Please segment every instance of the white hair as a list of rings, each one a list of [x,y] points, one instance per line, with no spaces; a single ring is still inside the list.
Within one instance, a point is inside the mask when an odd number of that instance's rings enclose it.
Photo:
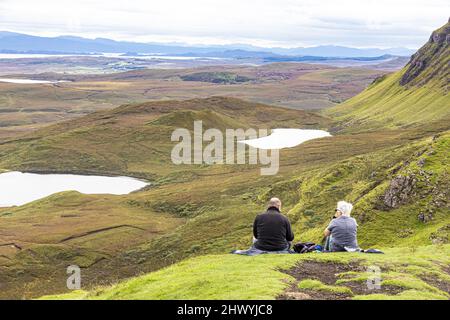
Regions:
[[[274,197],[269,200],[269,202],[268,206],[271,207],[275,207],[280,208],[281,206],[281,200],[277,198]]]
[[[337,204],[337,210],[339,210],[342,214],[343,216],[350,217],[350,214],[352,210],[353,206],[352,204],[345,201],[339,201]]]

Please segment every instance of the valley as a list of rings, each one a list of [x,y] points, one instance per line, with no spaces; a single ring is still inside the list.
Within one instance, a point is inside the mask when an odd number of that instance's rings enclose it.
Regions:
[[[125,104],[156,100],[179,100],[217,96],[229,96],[260,103],[271,104],[297,109],[319,109],[332,106],[358,93],[377,77],[387,72],[386,70],[368,69],[357,67],[338,68],[332,66],[292,63],[275,63],[255,67],[251,66],[236,66],[232,65],[178,69],[149,69],[110,74],[60,74],[56,73],[12,75],[1,77],[49,81],[65,81],[65,82],[42,84],[21,84],[0,82],[0,141],[64,120],[72,119],[88,114],[93,111],[106,110]],[[232,82],[230,76],[238,76],[248,80],[242,82]]]
[[[19,77],[47,80],[68,80],[62,83],[31,85],[0,83],[0,171],[125,176],[147,180],[149,185],[137,191],[122,195],[93,194],[65,191],[23,205],[0,208],[0,298],[113,299],[262,299],[314,297],[318,288],[338,291],[342,299],[449,299],[449,248],[450,214],[449,199],[450,107],[448,63],[450,27],[448,23],[437,31],[403,69],[394,72],[378,69],[297,63],[274,63],[261,66],[201,66],[186,69],[140,70],[109,74],[23,74]],[[280,167],[277,176],[261,176],[259,165],[193,164],[175,165],[171,160],[171,133],[179,127],[193,132],[194,120],[201,120],[205,129],[214,128],[223,132],[228,128],[293,128],[326,130],[332,135],[280,150]],[[321,242],[323,230],[330,220],[336,201],[344,198],[354,204],[353,215],[359,224],[359,244],[365,248],[382,248],[386,255],[330,254],[293,255],[278,258],[268,255],[253,258],[228,255],[231,250],[250,246],[253,220],[273,195],[283,199],[283,211],[291,220],[297,241]],[[365,280],[362,267],[377,263],[385,271],[387,291],[376,293],[363,291],[356,283]],[[310,262],[344,265],[334,279],[298,278],[295,269]],[[83,291],[68,292],[66,286],[66,267],[73,264],[81,266],[83,278]]]

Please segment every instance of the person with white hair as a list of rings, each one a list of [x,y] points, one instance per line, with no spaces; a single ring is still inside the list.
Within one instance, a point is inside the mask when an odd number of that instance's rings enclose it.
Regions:
[[[330,250],[335,252],[340,251],[352,251],[358,249],[357,236],[357,228],[358,226],[356,220],[350,216],[353,206],[353,205],[345,201],[339,201],[335,210],[334,218],[327,227],[324,232],[325,236],[330,238]]]

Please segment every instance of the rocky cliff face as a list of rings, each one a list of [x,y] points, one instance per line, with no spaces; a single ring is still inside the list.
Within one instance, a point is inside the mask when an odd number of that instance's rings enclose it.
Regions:
[[[450,18],[448,23],[438,30],[434,31],[430,37],[429,41],[412,56],[400,81],[400,84],[404,86],[409,85],[423,86],[433,80],[437,80],[441,86],[448,86],[449,82],[449,75],[450,51],[449,47],[450,41]]]
[[[408,176],[396,176],[391,182],[389,187],[384,196],[384,204],[389,208],[395,208],[407,202],[413,193],[416,180],[414,177]]]

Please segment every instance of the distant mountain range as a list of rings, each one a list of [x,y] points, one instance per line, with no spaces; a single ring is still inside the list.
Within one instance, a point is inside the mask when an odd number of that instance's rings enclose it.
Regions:
[[[102,38],[90,39],[72,36],[46,37],[42,37],[10,32],[4,31],[0,31],[0,52],[5,53],[75,53],[79,54],[100,53],[120,53],[163,54],[169,55],[200,56],[242,57],[261,57],[269,55],[294,56],[346,57],[377,57],[385,55],[409,56],[415,51],[407,48],[390,48],[386,49],[372,48],[364,48],[364,49],[340,46],[332,46],[328,45],[303,48],[301,47],[288,49],[275,47],[270,48],[258,47],[244,44],[226,45],[194,46],[175,44],[147,43],[142,43],[122,41],[118,41]]]

